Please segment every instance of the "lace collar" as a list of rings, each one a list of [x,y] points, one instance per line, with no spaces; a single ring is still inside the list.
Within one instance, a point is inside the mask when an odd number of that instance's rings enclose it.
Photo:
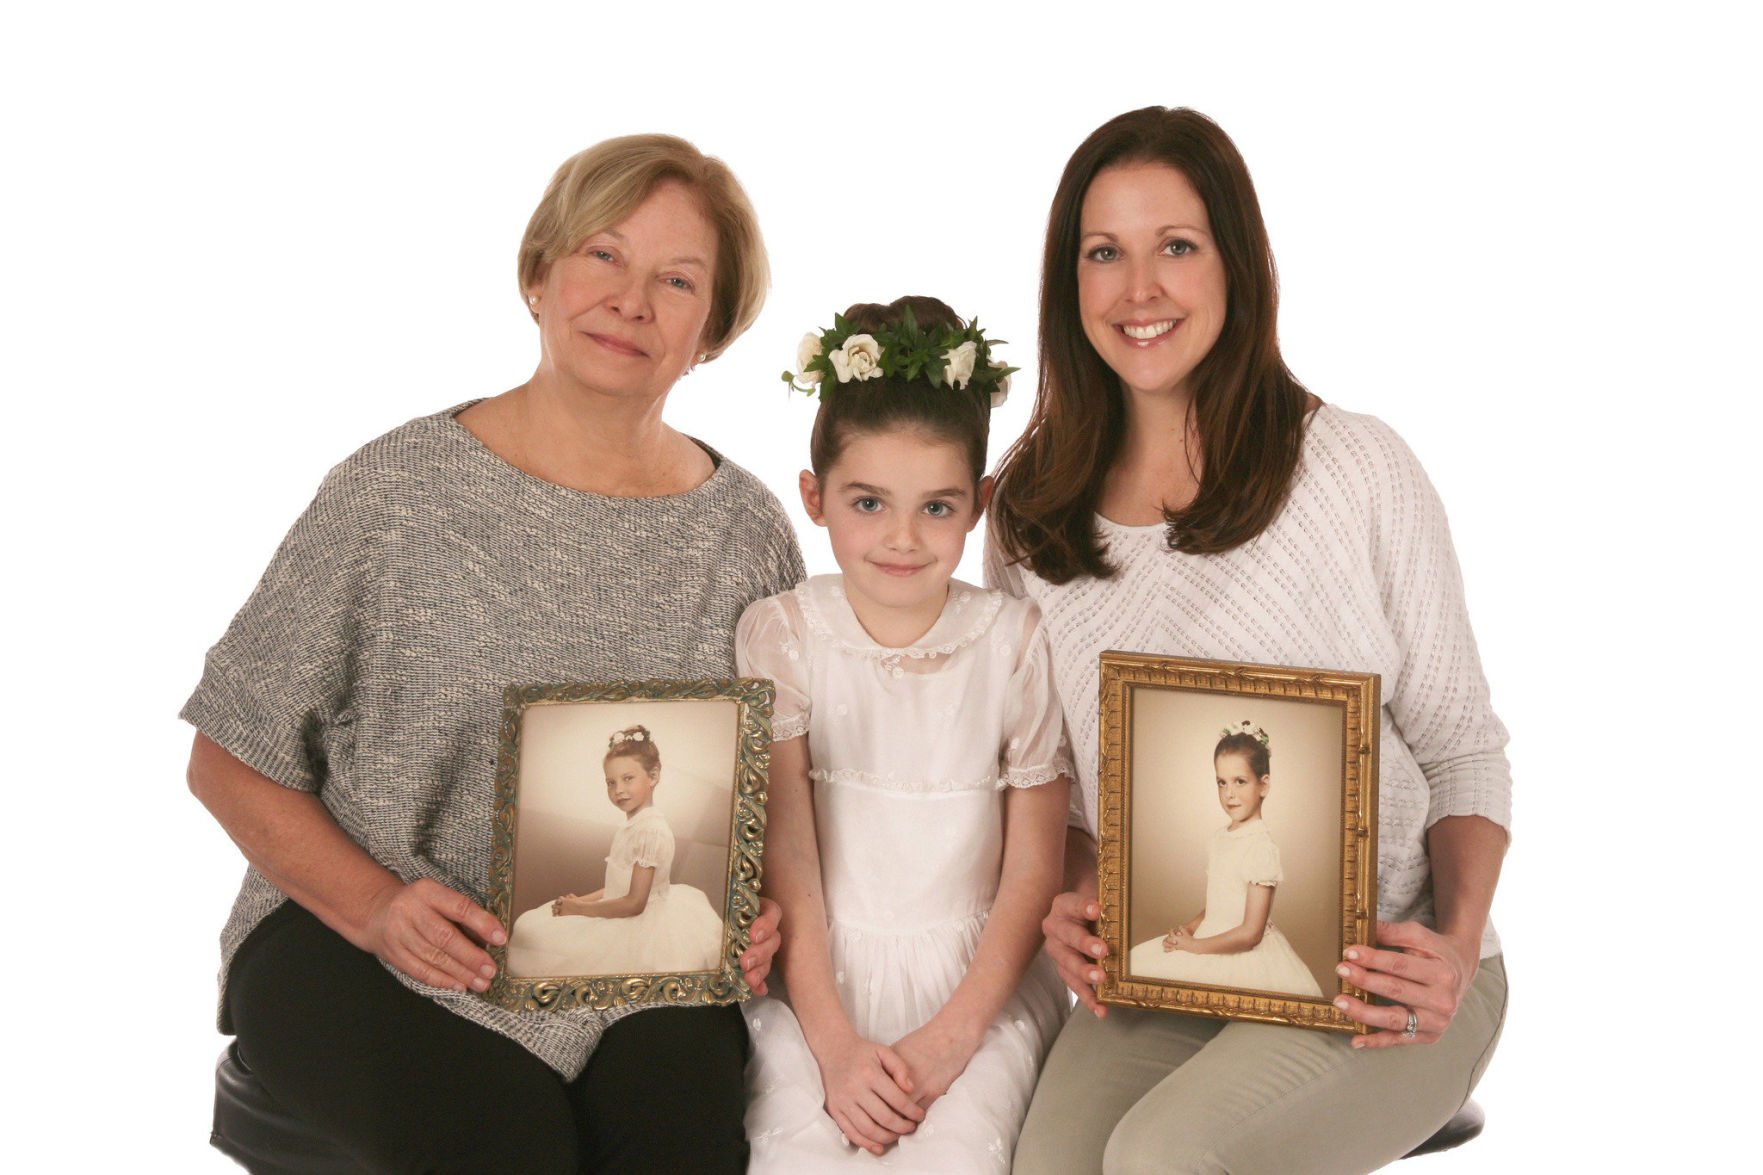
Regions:
[[[939,618],[920,639],[907,647],[893,648],[878,644],[863,628],[847,600],[841,574],[810,577],[797,591],[806,623],[817,638],[831,647],[896,663],[901,657],[924,658],[950,655],[976,640],[989,629],[1002,603],[1002,593],[985,590],[957,580],[950,580],[948,597]]]

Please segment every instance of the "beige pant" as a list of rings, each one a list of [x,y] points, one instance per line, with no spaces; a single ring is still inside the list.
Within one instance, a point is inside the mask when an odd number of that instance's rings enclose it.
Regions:
[[[1485,959],[1448,1032],[1437,1044],[1355,1051],[1347,1034],[1113,1007],[1100,1022],[1080,1006],[1062,1031],[1044,1067],[1015,1156],[1014,1175],[1072,1175],[1083,1172],[1235,1173],[1365,1172],[1398,1159],[1447,1121],[1467,1100],[1493,1051],[1504,1019],[1507,986],[1502,958]]]

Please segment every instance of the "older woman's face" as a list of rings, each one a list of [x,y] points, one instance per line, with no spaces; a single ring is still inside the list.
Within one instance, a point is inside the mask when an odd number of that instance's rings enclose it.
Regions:
[[[697,359],[712,303],[718,239],[693,191],[678,183],[661,183],[624,221],[589,236],[571,254],[552,263],[540,284],[529,291],[539,299],[534,308],[541,328],[542,370],[562,383],[606,395],[660,399]]]
[[[1087,338],[1129,391],[1142,394],[1190,393],[1188,378],[1218,340],[1226,314],[1227,294],[1224,264],[1213,239],[1205,204],[1183,173],[1163,164],[1133,163],[1106,168],[1093,179],[1080,211],[1080,256],[1076,259],[1080,315]]]

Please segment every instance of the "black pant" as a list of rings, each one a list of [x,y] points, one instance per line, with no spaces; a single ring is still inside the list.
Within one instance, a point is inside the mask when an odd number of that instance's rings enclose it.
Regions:
[[[390,1172],[509,1172],[524,1175],[587,1172],[744,1172],[748,1150],[743,1128],[742,1076],[749,1046],[738,1007],[664,1008],[633,1013],[608,1028],[582,1075],[568,1083],[521,1045],[449,1012],[396,980],[372,955],[361,952],[290,900],[252,931],[230,965],[227,1002],[242,1059],[283,1107],[329,1134],[375,1169]]]

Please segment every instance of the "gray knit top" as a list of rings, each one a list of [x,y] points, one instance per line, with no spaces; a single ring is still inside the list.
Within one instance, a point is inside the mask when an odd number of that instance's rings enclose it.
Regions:
[[[749,603],[787,589],[803,578],[801,556],[782,507],[754,476],[718,456],[710,479],[682,495],[621,499],[572,490],[525,474],[491,453],[454,418],[463,406],[408,423],[365,446],[331,471],[217,646],[181,715],[241,761],[284,786],[317,793],[347,834],[405,882],[426,876],[484,902],[489,872],[497,731],[506,684],[731,676],[734,624]],[[431,988],[394,971],[400,980],[464,1017],[516,1040],[569,1079],[581,1072],[602,1031],[624,1011],[526,1014],[502,1010],[476,995]],[[245,936],[286,897],[250,868],[222,936],[222,976]]]

